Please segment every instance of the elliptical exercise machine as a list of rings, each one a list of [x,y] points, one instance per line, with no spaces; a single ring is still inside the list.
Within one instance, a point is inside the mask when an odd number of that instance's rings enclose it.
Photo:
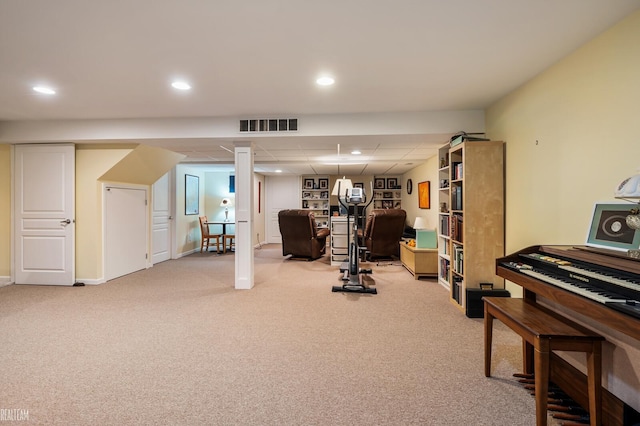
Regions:
[[[366,203],[366,196],[363,188],[352,188],[351,191],[347,188],[344,195],[346,205],[338,195],[338,201],[347,211],[347,229],[350,229],[350,220],[351,216],[348,205],[354,206],[353,223],[352,232],[347,233],[348,253],[348,259],[343,262],[340,267],[341,277],[343,284],[342,286],[332,286],[332,292],[343,292],[356,293],[377,294],[377,289],[368,287],[365,283],[367,275],[372,273],[372,269],[359,269],[359,263],[360,249],[358,243],[358,227],[359,219],[358,206]],[[364,210],[373,202],[373,198],[365,205]],[[338,183],[338,194],[340,193],[340,183]]]

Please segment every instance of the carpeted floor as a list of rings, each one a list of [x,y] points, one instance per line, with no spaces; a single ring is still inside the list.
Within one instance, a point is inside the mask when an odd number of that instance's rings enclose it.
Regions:
[[[313,262],[284,260],[279,245],[267,245],[255,251],[255,287],[251,290],[233,289],[234,254],[198,253],[96,286],[76,287],[14,286],[0,288],[0,363],[3,373],[0,388],[0,409],[28,409],[29,424],[112,425],[535,425],[535,401],[511,375],[521,370],[520,338],[501,324],[495,324],[493,361],[494,377],[486,378],[483,373],[483,320],[467,318],[449,302],[447,291],[433,280],[416,280],[398,263],[372,266],[378,295],[331,293],[332,285],[340,285],[338,268],[330,266],[327,257]]]

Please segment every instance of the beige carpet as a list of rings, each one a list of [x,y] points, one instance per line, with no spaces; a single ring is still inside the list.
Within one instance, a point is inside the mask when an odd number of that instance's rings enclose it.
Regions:
[[[416,281],[400,264],[372,265],[378,295],[359,295],[330,292],[333,285],[340,285],[338,267],[331,267],[326,258],[313,262],[284,261],[279,244],[255,250],[255,287],[251,290],[233,289],[234,255],[196,254],[156,265],[149,269],[96,286],[77,287],[11,286],[0,288],[0,327],[2,382],[0,389],[0,409],[28,409],[29,424],[119,425],[535,425],[534,399],[510,376],[521,368],[520,339],[499,322],[494,333],[493,379],[483,377],[483,320],[467,318],[448,301],[447,291],[433,280]]]

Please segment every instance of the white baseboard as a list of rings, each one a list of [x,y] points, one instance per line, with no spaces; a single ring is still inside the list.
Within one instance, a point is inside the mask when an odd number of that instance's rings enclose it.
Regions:
[[[5,276],[0,276],[0,287],[8,286],[9,285],[13,284],[13,283],[10,278],[11,277]]]
[[[94,279],[85,279],[77,278],[76,281],[78,283],[83,283],[86,285],[97,285],[101,284],[106,283],[106,280],[104,278]]]
[[[179,258],[184,257],[189,255],[200,251],[200,249],[199,248],[195,248],[191,250],[186,252],[181,253],[177,253],[176,258],[176,259]]]
[[[263,242],[259,242],[259,243],[254,245],[254,248],[261,248],[263,246],[269,244],[265,241],[261,241]]]

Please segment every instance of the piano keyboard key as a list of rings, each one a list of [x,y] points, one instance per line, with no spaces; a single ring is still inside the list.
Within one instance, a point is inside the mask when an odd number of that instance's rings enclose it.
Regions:
[[[605,275],[594,271],[576,267],[574,266],[557,266],[561,269],[580,274],[596,279],[618,285],[636,291],[640,291],[640,284],[635,283],[631,281],[621,279],[612,275]]]
[[[563,280],[534,270],[524,269],[520,269],[521,273],[528,275],[576,294],[583,296],[600,303],[615,302],[625,302],[626,298],[623,296],[619,296],[599,289],[595,291],[592,287],[577,281],[575,282],[567,280]]]

